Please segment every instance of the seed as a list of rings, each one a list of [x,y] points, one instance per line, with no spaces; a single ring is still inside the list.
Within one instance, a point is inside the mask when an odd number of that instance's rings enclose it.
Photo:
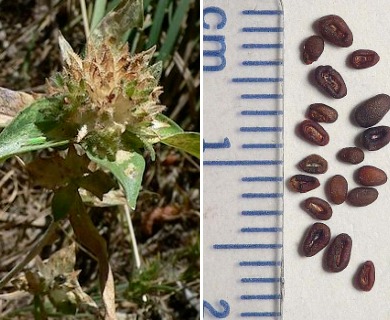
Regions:
[[[373,127],[365,130],[362,134],[362,143],[365,148],[370,151],[375,151],[380,149],[387,145],[390,141],[390,127],[386,126],[376,126],[378,127]]]
[[[302,248],[305,256],[308,257],[314,256],[316,254],[326,247],[329,243],[331,234],[328,226],[322,223],[314,223],[307,232],[303,240]]]
[[[372,261],[365,261],[360,267],[355,277],[355,283],[358,288],[364,291],[370,291],[372,288],[375,282],[375,267]]]
[[[345,21],[340,17],[336,15],[329,15],[321,18],[317,21],[319,31],[323,38],[336,46],[347,47],[351,46],[353,41],[353,36],[351,31]]]
[[[323,146],[329,143],[329,136],[328,134],[323,127],[314,121],[310,120],[304,120],[300,125],[300,130],[303,137],[304,138],[308,141],[320,146]]]
[[[337,236],[330,245],[326,254],[326,264],[328,271],[335,272],[339,272],[345,269],[349,264],[352,246],[352,239],[348,234],[342,233]]]
[[[343,79],[339,73],[334,69],[330,66],[320,66],[315,69],[315,79],[318,85],[328,94],[334,98],[339,99],[345,97],[347,94],[347,88]]]
[[[315,197],[311,197],[307,199],[306,199],[304,203],[304,208],[313,216],[318,219],[323,220],[327,220],[331,218],[332,214],[332,209],[328,202],[322,199]]]
[[[348,194],[348,203],[354,206],[363,207],[361,206],[366,206],[374,202],[378,197],[378,192],[375,188],[365,187],[359,187],[352,189]]]
[[[382,170],[376,167],[367,165],[368,166],[363,166],[357,170],[357,171],[355,176],[358,183],[365,186],[378,186],[383,184],[387,182],[387,177],[386,173]]]
[[[357,123],[362,127],[368,128],[377,124],[386,114],[390,109],[390,96],[386,94],[379,94],[369,99],[360,105],[356,108],[354,113],[354,117]]]
[[[360,49],[362,50],[357,50],[352,53],[349,58],[350,63],[353,68],[358,69],[368,68],[373,66],[377,64],[379,62],[380,58],[378,54],[375,51],[366,49]]]
[[[364,151],[357,147],[347,147],[340,150],[337,155],[339,160],[343,161],[348,163],[355,164],[361,163],[364,159]]]
[[[316,188],[321,185],[318,179],[314,177],[305,175],[294,175],[290,180],[290,185],[291,189],[297,192],[304,193],[305,193]]]
[[[314,103],[316,104],[311,104],[308,109],[307,116],[309,118],[317,122],[319,122],[332,123],[336,121],[338,117],[338,114],[336,110],[329,106],[322,103]]]
[[[330,201],[335,204],[341,204],[346,200],[348,191],[348,184],[346,179],[341,175],[336,175],[329,179],[329,180],[327,184],[327,193]]]
[[[303,47],[303,60],[305,64],[310,64],[313,62],[318,60],[318,59],[321,55],[324,49],[324,41],[320,36],[314,35],[313,35],[306,40]]]
[[[328,168],[328,164],[326,160],[322,157],[316,154],[313,154],[308,156],[299,162],[298,166],[304,171],[308,173],[315,174],[322,174],[326,172]]]

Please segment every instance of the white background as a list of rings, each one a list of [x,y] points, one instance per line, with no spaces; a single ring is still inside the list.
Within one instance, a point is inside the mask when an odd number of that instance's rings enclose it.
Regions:
[[[374,152],[365,152],[365,161],[359,165],[350,165],[339,162],[335,156],[338,150],[347,146],[353,146],[355,138],[364,130],[353,125],[350,120],[351,112],[361,102],[379,93],[390,93],[390,2],[386,0],[285,0],[284,4],[285,50],[284,90],[285,130],[285,181],[299,172],[296,166],[299,161],[309,154],[318,153],[329,161],[329,171],[320,177],[321,187],[307,194],[295,194],[285,187],[285,226],[284,230],[285,272],[284,320],[308,319],[313,320],[343,319],[366,320],[383,320],[390,319],[390,197],[389,182],[378,188],[380,198],[370,206],[358,208],[345,204],[333,206],[333,216],[326,224],[330,227],[333,237],[342,232],[348,233],[353,239],[352,255],[349,266],[343,272],[331,274],[322,268],[323,251],[310,259],[299,255],[298,249],[305,230],[316,221],[299,207],[301,202],[309,196],[325,197],[324,185],[328,178],[336,174],[344,174],[351,188],[358,186],[353,179],[353,172],[361,165],[371,165],[378,166],[390,176],[390,146]],[[301,57],[301,46],[304,39],[314,34],[313,21],[327,14],[336,14],[344,18],[352,31],[354,38],[353,45],[348,48],[339,48],[326,43],[324,52],[318,61],[308,66],[303,64]],[[317,147],[305,142],[295,134],[296,127],[304,118],[305,112],[309,104],[320,102],[330,105],[338,111],[339,117],[336,123],[323,125],[330,134],[330,144],[324,147]],[[327,97],[309,82],[307,74],[319,65],[330,65],[340,72],[348,86],[348,93],[345,98],[338,100]],[[371,292],[362,292],[355,289],[352,284],[353,277],[359,265],[366,260],[372,260],[376,267],[376,282]],[[346,58],[353,51],[359,49],[374,49],[382,58],[377,65],[368,69],[356,70],[346,67]],[[379,124],[390,125],[390,113]]]

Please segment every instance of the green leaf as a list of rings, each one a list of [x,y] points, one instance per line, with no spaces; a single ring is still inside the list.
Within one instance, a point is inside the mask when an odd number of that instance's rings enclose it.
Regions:
[[[116,8],[105,16],[98,25],[93,31],[91,35],[91,40],[96,44],[102,43],[103,39],[107,39],[111,37],[121,42],[123,34],[133,28],[138,27],[142,27],[143,23],[143,0],[122,0]]]
[[[63,139],[57,139],[53,137],[48,137],[41,126],[42,124],[46,128],[51,128],[56,125],[58,126],[58,115],[61,111],[62,99],[58,98],[49,98],[36,101],[17,115],[13,120],[0,134],[0,160],[4,160],[14,155],[30,151],[69,144],[69,140]]]
[[[135,209],[136,203],[141,186],[143,174],[145,167],[145,161],[142,155],[135,152],[129,152],[121,150],[117,152],[115,161],[110,161],[106,159],[102,159],[95,156],[87,152],[89,158],[96,163],[112,172],[113,174],[118,180],[122,186],[125,192],[126,197],[131,209]]]
[[[72,209],[73,208],[74,200],[78,195],[77,188],[72,185],[68,185],[68,186],[58,189],[54,194],[51,205],[52,209],[52,213],[55,221],[57,221],[66,218]]]
[[[172,120],[168,117],[162,114],[158,114],[156,117],[155,125],[156,129],[154,130],[157,135],[159,138],[159,140],[154,142],[157,142],[162,139],[169,136],[179,133],[184,132],[182,128]]]
[[[182,150],[185,151],[198,158],[200,158],[200,137],[199,133],[189,132],[181,132],[183,133],[178,133],[167,137],[161,140],[161,142],[165,144]]]

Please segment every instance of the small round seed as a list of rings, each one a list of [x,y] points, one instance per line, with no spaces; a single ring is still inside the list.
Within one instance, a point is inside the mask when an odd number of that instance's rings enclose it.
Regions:
[[[322,146],[327,145],[329,142],[329,136],[325,129],[319,124],[317,122],[310,120],[304,120],[300,125],[300,130],[302,137],[308,141],[317,145]]]
[[[314,217],[321,220],[327,220],[331,218],[333,212],[331,207],[328,202],[320,198],[314,197],[310,197],[304,201],[304,208]]]
[[[353,189],[348,193],[348,198],[347,196],[348,203],[354,206],[361,207],[366,206],[374,202],[378,197],[378,192],[375,188],[367,187],[358,187]]]
[[[367,261],[362,264],[358,270],[355,277],[355,283],[357,287],[361,290],[366,291],[370,291],[372,288],[375,282],[375,267],[372,261]]]
[[[386,94],[379,94],[367,100],[361,104],[355,109],[354,114],[355,121],[362,127],[368,128],[373,126],[377,124],[387,113],[390,109],[390,96]]]
[[[303,47],[303,60],[306,65],[310,64],[318,60],[318,59],[321,55],[324,49],[324,41],[320,36],[314,35],[313,35],[306,40]]]
[[[300,161],[298,165],[300,169],[308,173],[315,174],[322,174],[326,172],[328,168],[328,164],[326,160],[322,157],[316,154],[312,154]]]
[[[346,179],[341,175],[336,175],[329,179],[329,180],[327,184],[327,193],[330,201],[335,204],[341,204],[346,200],[348,191],[348,184]]]
[[[317,122],[319,122],[332,123],[336,121],[338,117],[338,112],[333,108],[325,104],[321,103],[314,103],[316,104],[311,104],[308,109],[307,116],[308,118]]]
[[[364,147],[365,148],[370,151],[375,151],[380,149],[387,145],[390,141],[390,127],[386,126],[376,126],[378,127],[373,127],[365,130],[362,134],[362,143]]]
[[[374,166],[373,166],[365,165],[367,166],[363,166],[357,170],[355,176],[358,183],[364,186],[377,186],[382,185],[387,182],[387,177],[386,173],[382,170]]]
[[[291,189],[296,192],[305,193],[314,189],[321,185],[318,179],[314,177],[305,175],[294,175],[290,180],[289,184]]]
[[[364,159],[364,154],[363,150],[357,147],[347,147],[340,150],[337,155],[338,159],[341,161],[353,164],[356,164],[361,163]]]

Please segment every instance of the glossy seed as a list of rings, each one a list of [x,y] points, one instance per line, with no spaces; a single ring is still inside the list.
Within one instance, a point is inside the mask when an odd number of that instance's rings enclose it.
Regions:
[[[310,257],[315,255],[327,246],[330,240],[331,234],[330,230],[328,226],[322,223],[314,223],[307,232],[303,240],[302,249],[303,252],[306,257]]]
[[[333,240],[328,249],[325,257],[326,259],[326,266],[328,271],[335,272],[339,272],[343,270],[348,266],[350,259],[352,247],[352,238],[347,234],[343,233],[340,234]]]
[[[341,75],[334,69],[330,66],[320,66],[315,69],[315,78],[316,82],[320,88],[324,90],[327,94],[334,98],[339,99],[345,97],[347,94],[347,88],[343,79]]]
[[[386,173],[382,170],[374,166],[366,165],[367,166],[363,166],[357,170],[355,175],[357,183],[358,183],[364,186],[377,186],[382,185],[387,182],[387,177]]]
[[[335,204],[341,204],[346,200],[348,191],[348,184],[346,179],[341,175],[336,175],[334,176],[328,180],[327,187],[327,191],[328,197],[331,202]]]
[[[362,134],[362,143],[364,147],[365,148],[370,151],[375,151],[380,149],[387,145],[390,141],[390,127],[386,126],[376,126],[378,127],[373,127],[365,130]]]
[[[366,291],[370,291],[372,288],[375,282],[375,267],[372,261],[367,261],[362,264],[358,270],[355,277],[355,283],[357,287],[361,290]]]
[[[320,146],[323,146],[329,143],[329,136],[328,134],[322,126],[314,121],[310,120],[304,120],[300,125],[300,130],[302,137],[308,141]]]
[[[363,127],[367,128],[376,125],[387,113],[390,109],[390,96],[386,94],[379,94],[369,99],[360,105],[355,109],[354,116],[356,123]]]
[[[297,192],[304,193],[305,193],[314,189],[320,186],[320,183],[318,179],[314,177],[305,175],[294,175],[290,180],[290,186],[292,190]]]
[[[347,147],[340,150],[337,155],[338,159],[341,161],[353,164],[356,164],[361,163],[364,159],[364,154],[363,150],[357,147]]]
[[[304,42],[303,51],[303,60],[305,64],[310,64],[318,60],[318,59],[321,55],[324,49],[324,41],[320,36],[314,35],[310,37]]]
[[[332,123],[336,121],[338,117],[338,112],[333,108],[325,104],[321,103],[314,103],[316,104],[311,104],[308,109],[307,116],[308,118],[317,122],[319,122]]]
[[[351,46],[353,41],[353,37],[352,33],[350,29],[344,20],[340,17],[336,15],[329,15],[325,16],[318,20],[317,25],[318,23],[318,29],[323,38],[336,46],[347,47]]]
[[[331,207],[328,202],[320,198],[314,197],[310,197],[304,201],[304,208],[314,217],[321,220],[327,220],[331,218],[333,212]]]
[[[326,172],[328,168],[328,162],[322,157],[316,154],[313,154],[308,156],[299,162],[298,167],[299,165],[300,169],[308,173],[315,174],[322,174]]]
[[[349,60],[351,66],[356,69],[362,69],[371,67],[375,65],[379,62],[380,58],[378,54],[375,51],[366,49],[361,49],[355,51],[350,55]]]
[[[352,189],[348,194],[348,203],[354,206],[361,207],[366,206],[374,202],[378,197],[378,192],[375,188],[367,187],[359,187]]]

